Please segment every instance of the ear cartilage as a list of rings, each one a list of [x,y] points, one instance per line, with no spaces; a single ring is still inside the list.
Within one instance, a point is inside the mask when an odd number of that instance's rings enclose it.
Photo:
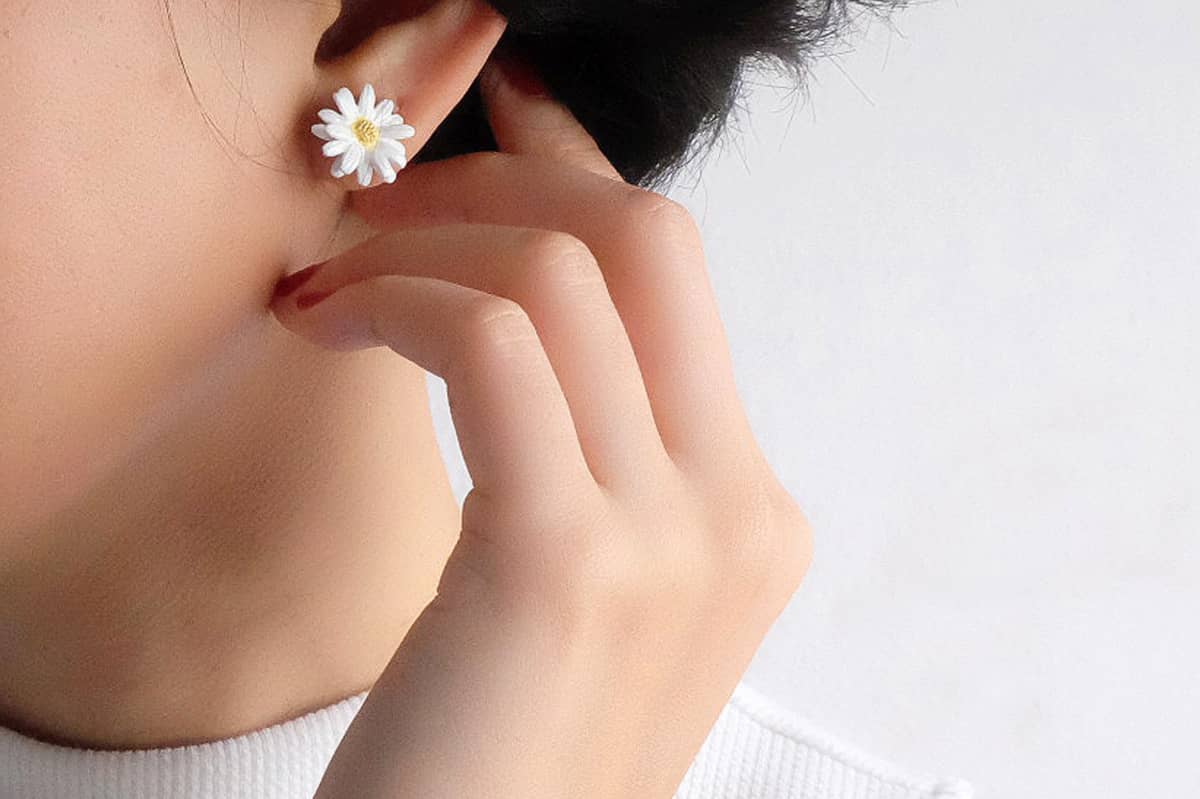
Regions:
[[[374,172],[378,171],[384,182],[391,183],[396,179],[396,171],[407,165],[407,152],[401,140],[412,137],[416,131],[411,125],[405,124],[402,116],[394,113],[395,103],[389,98],[376,104],[373,85],[366,83],[357,102],[348,87],[341,87],[332,95],[338,110],[326,108],[319,110],[318,115],[322,122],[311,126],[312,133],[326,142],[321,149],[325,156],[334,158],[330,173],[338,179],[356,171],[360,186],[368,186],[371,182]]]

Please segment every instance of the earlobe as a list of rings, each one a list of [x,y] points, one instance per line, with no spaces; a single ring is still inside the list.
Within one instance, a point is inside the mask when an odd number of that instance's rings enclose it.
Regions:
[[[374,167],[367,187],[386,181],[388,172],[373,149],[380,144],[393,155],[391,166],[411,159],[471,87],[507,26],[504,18],[483,0],[437,0],[410,17],[385,25],[333,59],[316,64],[317,103],[310,109],[309,146],[325,180],[335,171],[358,173],[358,160],[352,166],[344,158],[357,144]],[[380,119],[379,131],[368,130],[364,122],[362,135],[343,147],[335,142],[346,139],[346,132],[335,125],[352,124],[333,117],[335,107],[343,115],[353,110],[364,111],[354,100],[372,100],[372,110],[389,100],[392,105]],[[346,190],[365,188],[358,181],[343,179]],[[397,152],[397,139],[404,137],[403,158]],[[369,83],[373,97],[362,97]],[[332,167],[326,157],[336,157]],[[385,124],[389,136],[382,135]]]

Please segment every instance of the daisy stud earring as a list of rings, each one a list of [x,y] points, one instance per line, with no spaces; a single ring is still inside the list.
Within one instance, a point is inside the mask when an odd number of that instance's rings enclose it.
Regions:
[[[412,137],[416,131],[411,125],[405,124],[402,116],[393,112],[396,104],[388,98],[376,104],[373,85],[366,83],[357,102],[348,87],[339,88],[333,95],[338,111],[327,108],[319,110],[318,115],[322,122],[311,126],[312,133],[326,142],[322,148],[323,154],[334,159],[330,173],[338,179],[356,171],[359,184],[364,187],[369,185],[376,169],[385,183],[391,183],[396,179],[396,169],[403,169],[407,162],[407,152],[401,140]]]

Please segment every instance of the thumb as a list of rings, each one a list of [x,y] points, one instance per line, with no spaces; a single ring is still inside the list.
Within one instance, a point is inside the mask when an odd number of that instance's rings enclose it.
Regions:
[[[518,54],[510,52],[505,54],[493,53],[481,71],[480,78],[481,95],[495,139],[501,151],[513,153],[538,154],[577,166],[612,179],[623,181],[623,177],[602,152],[594,139],[566,106],[553,98],[530,63]]]

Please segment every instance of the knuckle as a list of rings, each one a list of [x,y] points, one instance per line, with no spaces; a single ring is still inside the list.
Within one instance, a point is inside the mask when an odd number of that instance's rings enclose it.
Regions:
[[[812,556],[812,532],[808,519],[793,498],[778,483],[757,486],[748,492],[749,496],[745,501],[732,503],[738,518],[725,517],[728,522],[727,532],[722,536],[723,545],[721,549],[727,569],[740,576],[754,590],[785,591],[790,596],[807,572]]]
[[[680,203],[667,197],[645,189],[636,189],[628,198],[627,214],[630,222],[629,229],[634,235],[651,236],[657,239],[664,239],[672,246],[690,246],[698,248],[702,240],[700,229],[690,211]]]
[[[476,339],[490,341],[498,338],[504,340],[525,337],[532,331],[532,323],[524,308],[515,300],[498,296],[474,301],[467,316],[467,325]]]
[[[781,543],[781,553],[775,568],[780,577],[784,589],[790,594],[799,585],[806,575],[811,565],[813,557],[813,533],[810,521],[795,500],[785,493],[785,498],[776,515]]]
[[[555,293],[561,290],[570,291],[582,286],[591,287],[604,284],[604,279],[598,262],[588,245],[580,239],[566,232],[554,230],[531,230],[525,245],[524,269],[522,276],[528,291],[534,296],[546,293]]]
[[[753,556],[745,562],[750,583],[760,600],[776,611],[782,610],[805,578],[812,560],[812,538],[811,527],[806,517],[794,501],[786,500],[781,502],[770,516],[767,524],[762,527],[753,547]]]
[[[632,547],[613,536],[592,536],[579,541],[574,548],[575,555],[559,575],[559,597],[588,619],[597,614],[608,618],[616,608],[634,604],[639,605],[649,590],[644,557]]]
[[[582,494],[554,509],[532,508],[524,503],[514,503],[503,497],[490,497],[473,488],[462,502],[461,557],[478,584],[485,584],[496,604],[518,611],[548,615],[556,625],[563,625],[565,631],[578,631],[594,625],[596,616],[602,612],[601,592],[612,583],[620,583],[619,562],[610,558],[613,541],[607,541],[606,507]]]
[[[560,575],[560,599],[593,629],[611,633],[656,635],[654,625],[663,620],[677,618],[678,611],[694,609],[722,580],[720,564],[713,562],[696,540],[697,525],[671,516],[669,522],[641,519],[635,527],[616,534],[605,533],[576,541],[570,567]]]
[[[534,556],[525,560],[519,573],[514,574],[514,584],[538,606],[546,609],[558,625],[572,634],[591,633],[607,629],[613,621],[644,610],[652,604],[648,600],[652,584],[644,555],[621,536],[591,524],[581,524],[557,529],[552,537],[546,537]]]
[[[470,302],[462,320],[468,353],[481,358],[508,357],[527,349],[538,341],[536,329],[525,309],[516,301],[496,295],[489,295]]]

